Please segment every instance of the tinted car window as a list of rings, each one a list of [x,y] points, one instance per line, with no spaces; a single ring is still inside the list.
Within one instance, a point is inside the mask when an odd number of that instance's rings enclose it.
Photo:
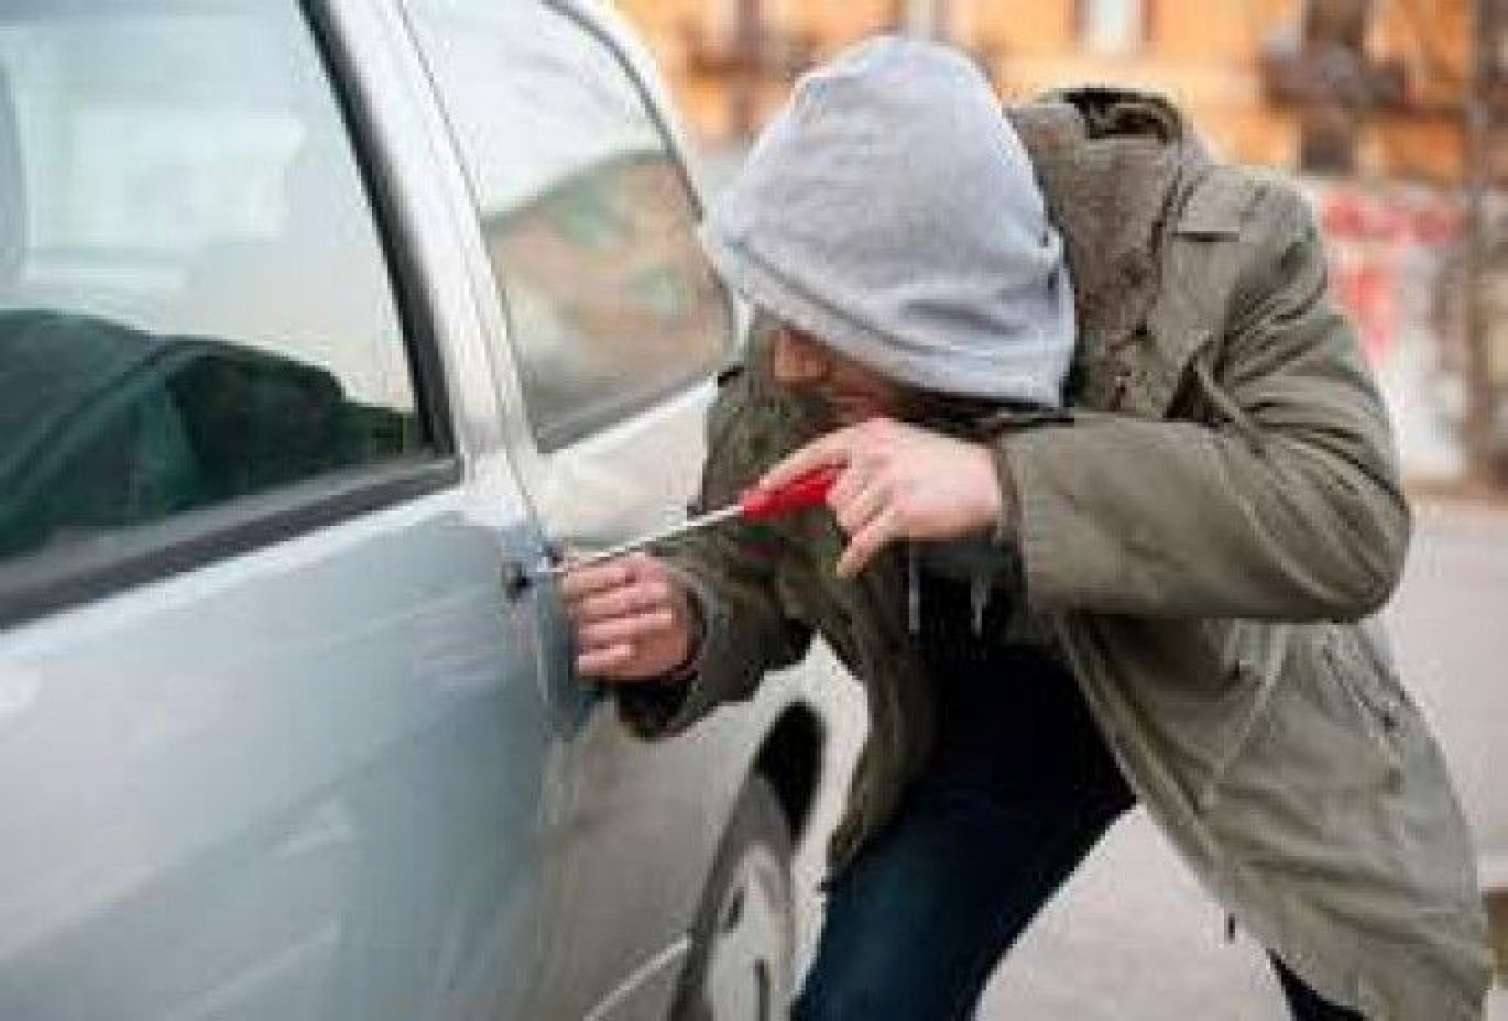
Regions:
[[[539,447],[550,451],[622,418],[706,373],[725,356],[733,328],[727,297],[700,252],[694,233],[698,213],[680,166],[635,82],[612,49],[574,20],[538,0],[502,4],[480,0],[410,0],[406,8],[453,128],[472,186],[497,288],[505,306],[530,421]]]
[[[25,0],[0,7],[0,557],[12,557],[143,524],[340,469],[418,455],[424,447],[389,277],[363,185],[313,39],[293,2],[248,0],[163,4],[115,0]]]

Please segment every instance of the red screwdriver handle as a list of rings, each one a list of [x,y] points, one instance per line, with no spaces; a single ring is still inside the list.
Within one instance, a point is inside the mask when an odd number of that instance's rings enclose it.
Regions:
[[[817,469],[799,476],[785,485],[771,489],[750,488],[741,494],[739,502],[742,517],[746,520],[756,521],[769,520],[800,510],[822,506],[840,473],[838,468],[829,466]]]

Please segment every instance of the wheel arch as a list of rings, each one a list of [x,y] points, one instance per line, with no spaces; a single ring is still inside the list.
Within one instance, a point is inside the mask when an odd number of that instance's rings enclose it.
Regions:
[[[787,707],[766,736],[755,756],[753,772],[767,780],[775,791],[795,841],[801,840],[809,821],[822,771],[823,750],[827,737],[826,727],[817,713],[805,703],[797,702]]]

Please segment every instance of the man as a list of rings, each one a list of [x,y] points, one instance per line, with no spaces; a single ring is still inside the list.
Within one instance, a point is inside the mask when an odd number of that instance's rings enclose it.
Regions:
[[[1327,301],[1322,249],[1304,203],[1278,179],[1212,164],[1169,105],[1141,94],[1087,89],[1001,112],[986,82],[962,56],[930,44],[883,38],[860,46],[804,79],[708,217],[703,239],[715,263],[766,317],[743,370],[727,381],[711,413],[701,501],[709,507],[824,464],[841,469],[824,513],[703,533],[661,553],[574,572],[564,586],[580,643],[579,671],[616,686],[624,716],[646,736],[677,732],[724,701],[748,697],[764,671],[794,663],[819,631],[868,689],[871,725],[843,822],[833,837],[828,908],[816,960],[794,1011],[797,1018],[967,1018],[995,962],[1116,817],[1139,800],[1227,912],[1269,950],[1295,1018],[1479,1018],[1489,969],[1471,845],[1439,753],[1396,677],[1371,615],[1395,587],[1410,529],[1383,409],[1348,326]]]

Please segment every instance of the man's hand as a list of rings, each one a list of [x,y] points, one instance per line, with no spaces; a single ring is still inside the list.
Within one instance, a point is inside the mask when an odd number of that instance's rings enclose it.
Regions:
[[[853,577],[884,546],[897,539],[948,540],[988,531],[998,526],[1002,512],[1001,486],[990,449],[982,445],[959,440],[888,419],[877,418],[829,433],[789,455],[760,480],[760,486],[778,486],[805,472],[830,465],[842,471],[826,500],[850,541],[835,567],[839,577]]]
[[[576,634],[578,653],[576,664],[579,674],[608,682],[637,682],[663,677],[685,664],[694,652],[695,624],[689,598],[680,581],[658,560],[641,552],[567,572],[562,579],[562,595]]]

